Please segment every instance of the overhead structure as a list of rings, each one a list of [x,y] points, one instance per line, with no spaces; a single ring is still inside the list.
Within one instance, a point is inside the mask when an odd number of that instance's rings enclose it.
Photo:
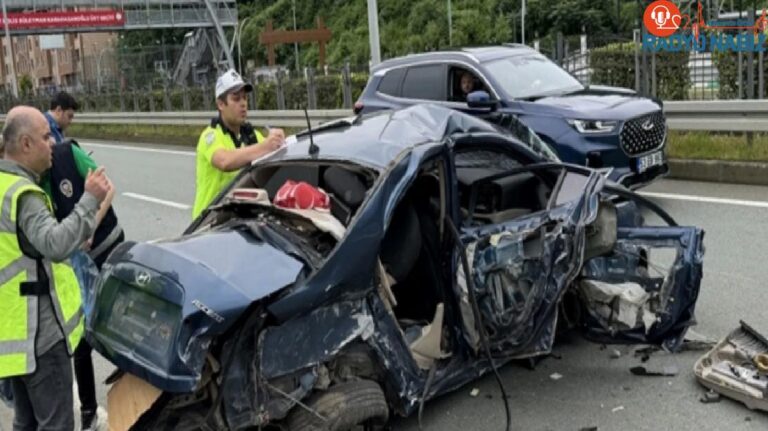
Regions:
[[[237,26],[238,19],[236,0],[4,0],[8,17],[8,30],[11,36],[22,35],[99,32],[178,28],[193,29],[185,41],[185,48],[175,67],[173,77],[180,81],[192,80],[222,69],[235,67],[230,46],[225,35],[225,28]]]

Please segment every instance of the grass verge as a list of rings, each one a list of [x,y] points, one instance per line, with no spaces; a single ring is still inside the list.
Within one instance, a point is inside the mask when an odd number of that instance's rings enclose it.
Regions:
[[[197,126],[146,125],[91,124],[80,124],[75,121],[67,131],[67,135],[79,138],[89,139],[111,140],[125,142],[135,142],[195,147],[201,133],[204,128]]]
[[[147,125],[92,124],[79,124],[75,121],[66,132],[68,136],[86,139],[113,140],[123,142],[131,142],[186,146],[194,148],[197,144],[204,127],[200,126]],[[288,128],[284,131],[289,135],[302,130]],[[264,134],[264,130],[259,130]]]
[[[694,159],[762,162],[768,161],[768,136],[761,134],[754,134],[749,140],[746,134],[719,134],[708,132],[680,132],[674,131],[669,134],[668,157],[675,159]]]

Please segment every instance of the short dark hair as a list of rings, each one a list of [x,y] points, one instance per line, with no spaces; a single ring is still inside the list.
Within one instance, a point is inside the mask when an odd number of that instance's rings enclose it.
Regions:
[[[79,105],[76,100],[73,96],[66,92],[58,92],[52,99],[50,103],[50,110],[54,110],[59,107],[63,110],[69,110],[67,109],[77,110],[79,109]]]

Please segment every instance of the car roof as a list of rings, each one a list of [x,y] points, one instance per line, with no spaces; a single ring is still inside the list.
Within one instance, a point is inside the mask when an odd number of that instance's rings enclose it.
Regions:
[[[440,142],[449,136],[458,133],[500,133],[496,127],[476,117],[448,108],[431,104],[420,104],[398,110],[387,110],[327,123],[313,131],[313,141],[320,149],[315,159],[321,161],[344,160],[367,166],[381,171],[393,161],[405,150],[424,144]],[[270,159],[270,161],[298,159],[309,159],[310,136],[306,131],[297,135],[297,142],[289,145],[281,155]]]
[[[416,54],[412,54],[387,60],[372,68],[372,74],[392,68],[419,62],[440,61],[462,61],[476,64],[480,64],[511,56],[524,54],[537,53],[534,49],[525,45],[517,44],[506,44],[501,46],[469,47],[451,50],[429,52]]]

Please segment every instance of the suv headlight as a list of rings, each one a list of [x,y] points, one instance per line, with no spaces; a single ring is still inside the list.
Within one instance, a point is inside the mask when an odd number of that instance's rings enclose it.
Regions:
[[[618,122],[616,121],[585,120],[568,120],[568,123],[578,131],[583,134],[604,134],[612,132],[616,129]]]

